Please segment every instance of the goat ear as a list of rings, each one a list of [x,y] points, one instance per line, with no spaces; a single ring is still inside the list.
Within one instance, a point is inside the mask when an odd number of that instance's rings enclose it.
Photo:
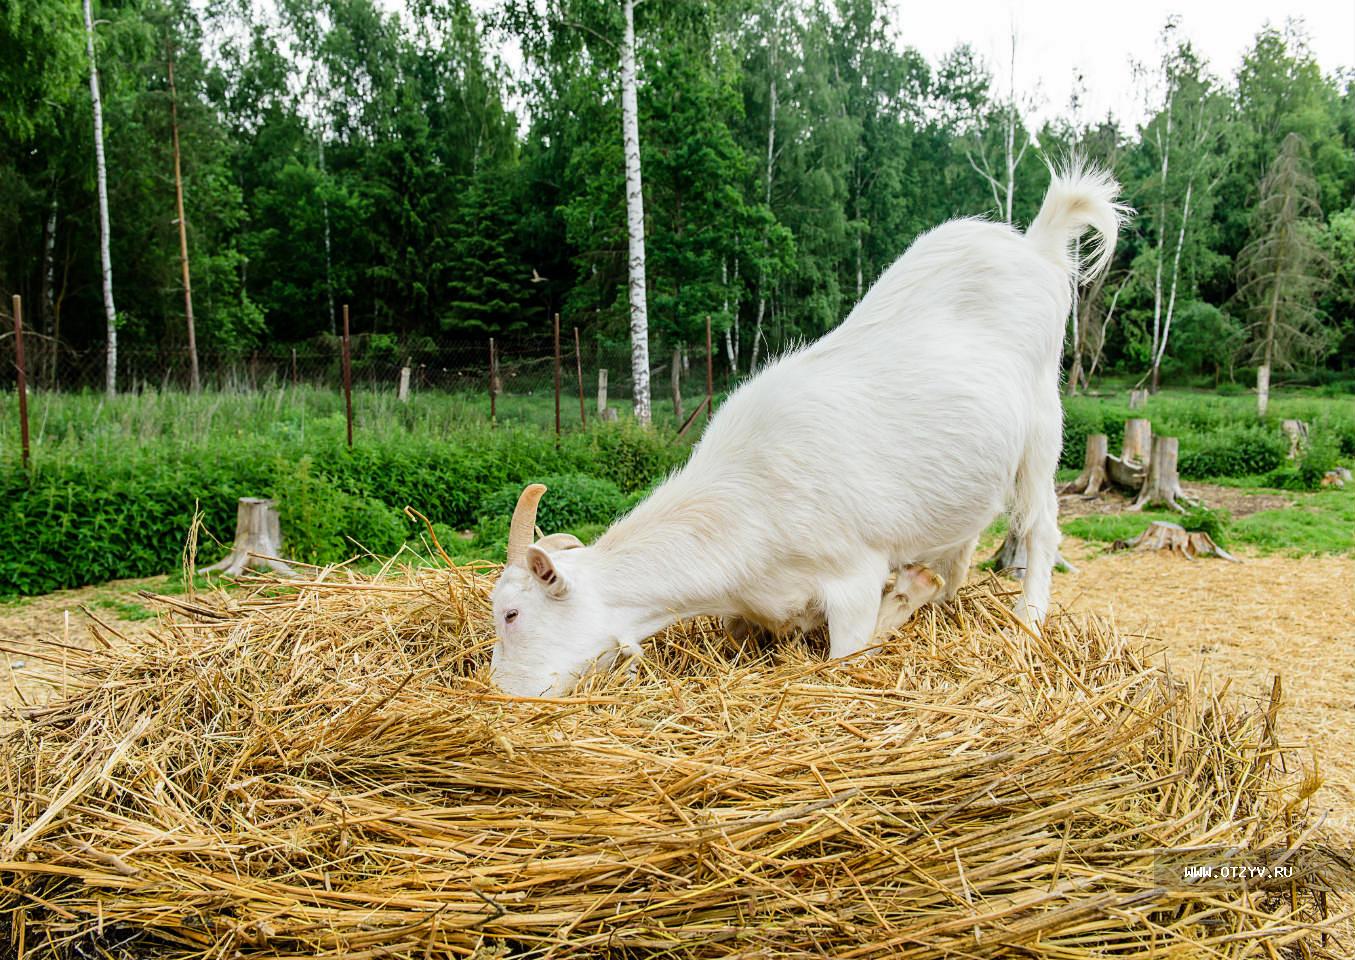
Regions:
[[[542,585],[548,596],[561,600],[568,592],[568,583],[556,566],[549,553],[538,546],[534,545],[528,548],[526,556],[526,564],[533,577]]]
[[[931,601],[941,594],[945,586],[943,578],[924,567],[910,564],[899,571],[895,588],[895,592],[903,594],[915,605],[920,606]]]
[[[555,533],[539,539],[536,544],[540,549],[550,552],[561,550],[581,548],[584,544],[574,535],[567,533]]]

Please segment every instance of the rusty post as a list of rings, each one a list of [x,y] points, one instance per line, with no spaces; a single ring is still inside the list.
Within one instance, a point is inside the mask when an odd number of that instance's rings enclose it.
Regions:
[[[17,373],[17,385],[21,440],[21,453],[23,469],[28,469],[30,458],[30,444],[26,386],[26,377],[21,297],[15,293],[12,300],[12,308],[15,338],[15,354]]]
[[[576,367],[581,425],[586,426],[586,418],[583,381],[582,376],[580,339],[579,329],[576,325],[573,329],[576,354]]]
[[[706,384],[707,388],[706,395],[706,419],[709,424],[712,413],[713,399],[713,363],[712,340],[712,324],[711,317],[707,314],[705,331],[706,335]]]
[[[554,348],[554,370],[555,432],[558,439],[561,433],[560,401],[561,397],[561,367],[560,316],[556,312],[553,322]]]
[[[495,340],[492,336],[489,340],[489,376],[488,387],[490,402],[491,424],[496,423],[496,398],[498,385],[497,368],[497,357]]]
[[[350,450],[353,442],[353,427],[351,389],[350,329],[349,320],[349,305],[345,303],[342,308],[343,322],[342,351],[342,361],[343,383],[345,396],[347,427],[347,442]]]

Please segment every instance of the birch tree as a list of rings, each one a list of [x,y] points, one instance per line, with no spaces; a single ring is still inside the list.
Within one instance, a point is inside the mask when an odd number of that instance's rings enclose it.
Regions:
[[[100,230],[100,245],[102,289],[106,323],[106,364],[105,387],[108,396],[115,396],[117,388],[117,336],[116,313],[113,297],[107,182],[104,148],[102,107],[94,42],[94,25],[90,0],[84,0],[84,14],[94,128],[94,142]]]
[[[995,208],[1005,223],[1013,223],[1015,190],[1018,168],[1026,153],[1034,143],[1022,120],[1022,106],[1017,96],[1015,80],[1018,37],[1014,25],[1010,33],[1010,53],[1007,97],[996,104],[996,110],[986,128],[990,130],[995,121],[1001,138],[1000,155],[996,160],[990,160],[983,138],[985,129],[975,129],[974,134],[974,146],[965,152],[969,164],[989,187]]]
[[[1170,19],[1163,33],[1165,51],[1161,63],[1162,108],[1143,136],[1156,152],[1160,166],[1155,186],[1157,192],[1152,325],[1148,369],[1138,383],[1148,382],[1153,393],[1159,390],[1162,364],[1168,352],[1173,323],[1186,281],[1182,273],[1183,252],[1194,242],[1192,223],[1211,213],[1200,206],[1209,204],[1220,169],[1220,158],[1214,147],[1222,126],[1221,115],[1224,106],[1212,80],[1188,43],[1169,46],[1177,23]]]
[[[648,317],[646,292],[644,214],[640,152],[634,18],[634,0],[623,0],[624,31],[620,54],[620,66],[628,248],[628,281],[634,413],[637,420],[647,426],[651,421],[651,400],[649,374]]]

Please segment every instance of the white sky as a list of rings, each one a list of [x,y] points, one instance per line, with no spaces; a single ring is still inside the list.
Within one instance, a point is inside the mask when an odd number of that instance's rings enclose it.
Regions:
[[[1112,111],[1127,129],[1144,117],[1142,95],[1132,76],[1131,59],[1154,64],[1159,55],[1158,37],[1169,15],[1180,15],[1180,34],[1189,39],[1216,76],[1232,81],[1244,52],[1267,21],[1280,28],[1286,16],[1302,20],[1312,51],[1325,74],[1355,67],[1355,0],[1058,0],[895,0],[892,20],[900,42],[919,49],[933,63],[960,43],[967,43],[986,61],[1005,93],[1010,59],[1011,28],[1014,22],[1017,34],[1016,77],[1017,96],[1035,96],[1035,122],[1066,112],[1077,71],[1082,73],[1086,90],[1079,118],[1090,122]]]

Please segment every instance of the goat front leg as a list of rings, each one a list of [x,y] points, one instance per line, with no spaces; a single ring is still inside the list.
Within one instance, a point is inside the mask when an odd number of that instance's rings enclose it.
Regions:
[[[828,624],[830,656],[835,659],[854,656],[871,646],[875,639],[875,629],[880,615],[882,590],[888,571],[882,559],[879,564],[863,568],[849,576],[837,579],[825,585],[823,592],[824,608]]]

